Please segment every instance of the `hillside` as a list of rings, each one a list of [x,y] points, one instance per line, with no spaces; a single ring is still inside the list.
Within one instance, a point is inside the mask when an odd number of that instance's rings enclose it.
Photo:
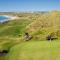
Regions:
[[[58,45],[57,46],[59,45],[60,46],[60,44],[58,44],[60,39],[60,11],[39,12],[39,13],[36,12],[36,13],[34,12],[34,13],[15,13],[14,14],[12,13],[10,15],[18,16],[20,18],[16,20],[10,20],[10,21],[7,21],[3,23],[0,23],[0,50],[7,49],[7,50],[10,50],[12,48],[11,52],[7,55],[7,57],[4,56],[3,58],[0,57],[1,59],[0,60],[5,60],[6,57],[6,60],[11,60],[12,58],[15,60],[17,59],[17,60],[19,60],[20,58],[18,59],[16,58],[16,59],[14,59],[14,56],[11,56],[11,58],[10,58],[10,54],[14,55],[14,52],[13,51],[16,51],[14,49],[17,49],[18,50],[18,52],[16,52],[16,57],[20,50],[20,46],[22,50],[21,51],[23,50],[24,51],[25,50],[27,54],[27,51],[30,52],[34,55],[32,52],[32,51],[34,51],[34,50],[31,50],[31,51],[29,50],[30,48],[29,47],[32,47],[32,49],[36,49],[36,48],[33,48],[34,46],[36,46],[36,44],[38,44],[38,45],[40,44],[40,45],[44,47],[40,47],[38,46],[36,51],[38,52],[36,53],[38,55],[38,53],[40,53],[42,51],[42,53],[44,52],[42,50],[48,47],[48,50],[46,51],[46,53],[43,54],[46,54],[47,53],[48,54],[49,54],[47,51],[50,51],[50,52],[52,51],[53,52],[53,50],[51,50],[51,51],[49,50],[50,49],[50,43],[49,42],[46,42],[46,38],[49,34],[52,34],[54,37],[58,39],[53,39],[58,41],[58,43],[57,43]],[[24,33],[27,32],[32,36],[34,37],[31,39],[31,41],[27,42],[24,43]],[[30,55],[28,54],[27,55],[29,55],[27,58],[24,54],[21,56],[21,60],[24,60],[23,57],[26,58],[26,60],[28,60],[28,57],[30,58]],[[53,45],[53,47],[51,47],[51,49],[56,46],[56,41],[51,43]],[[27,43],[27,48],[26,49],[28,50],[26,51],[24,46],[26,46],[26,43]],[[41,51],[38,51],[39,48],[42,48],[42,50]],[[45,41],[41,43],[39,42],[40,40]],[[45,44],[48,43],[48,45],[44,46]],[[50,56],[48,55],[48,57],[46,56],[46,59]],[[35,60],[34,56],[32,60]],[[31,46],[29,44],[31,43],[32,45]],[[15,45],[17,46],[14,48]],[[55,46],[54,46],[54,43],[55,43]],[[23,52],[21,52],[21,55]],[[9,14],[7,13],[8,16]],[[37,59],[39,59],[39,57]],[[44,60],[44,59],[41,59]],[[29,43],[29,42],[31,42]],[[17,45],[17,44],[19,44]],[[21,44],[21,46],[20,45]],[[30,46],[28,47],[28,46]],[[16,47],[18,47],[16,48]],[[20,54],[19,55],[20,56]],[[55,55],[53,54],[53,55]],[[51,56],[51,57],[53,57]],[[34,42],[35,42],[35,43]],[[36,43],[37,42],[37,43]],[[39,42],[39,43],[38,43]],[[46,43],[45,43],[46,42]],[[41,44],[42,44],[42,45]],[[49,45],[49,46],[48,46]],[[33,46],[33,47],[32,47]],[[23,48],[22,48],[23,47]],[[18,50],[19,49],[19,50]],[[23,49],[24,49],[24,50]],[[57,51],[57,50],[56,50]],[[25,52],[24,52],[25,53]],[[25,56],[25,57],[24,57]],[[9,57],[9,58],[8,58]],[[31,60],[31,59],[30,59]],[[53,59],[52,60],[53,60]]]
[[[60,19],[60,11],[50,11],[52,12],[42,13],[27,13],[15,14],[20,17],[20,19],[7,22],[6,22],[2,24],[0,24],[0,37],[4,37],[2,36],[8,37],[6,36],[11,37],[20,37],[22,35],[26,32],[28,32],[30,34],[35,35],[39,35],[37,36],[42,35],[46,35],[50,33],[55,33],[60,36],[60,34],[57,33],[60,32],[60,21],[59,23]],[[20,36],[19,36],[19,35],[20,35]]]

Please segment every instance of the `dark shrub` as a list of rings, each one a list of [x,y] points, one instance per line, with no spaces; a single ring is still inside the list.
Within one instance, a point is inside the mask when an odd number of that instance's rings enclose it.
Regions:
[[[29,35],[30,34],[26,32],[24,36],[24,40],[27,41],[31,40],[33,37]]]
[[[47,40],[51,40],[58,39],[52,34],[48,35],[46,38]]]
[[[3,50],[1,51],[0,52],[0,56],[2,56],[6,55],[9,51],[7,50]]]

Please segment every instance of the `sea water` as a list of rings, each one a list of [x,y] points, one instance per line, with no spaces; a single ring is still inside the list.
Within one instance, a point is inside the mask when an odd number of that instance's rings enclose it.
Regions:
[[[1,22],[9,21],[7,20],[11,18],[10,17],[4,16],[0,16],[0,22]]]

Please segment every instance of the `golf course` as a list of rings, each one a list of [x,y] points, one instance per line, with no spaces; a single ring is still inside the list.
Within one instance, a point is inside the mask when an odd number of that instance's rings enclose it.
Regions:
[[[4,13],[2,14],[1,12],[1,15],[6,15],[19,17],[19,19],[16,19],[10,20],[0,23],[0,60],[60,60],[60,11],[49,11],[45,12],[46,11],[42,12],[36,12],[30,13],[32,12],[28,13],[24,12],[26,13]],[[28,37],[25,37],[26,34],[28,34]],[[53,36],[49,38],[48,37],[49,35]]]

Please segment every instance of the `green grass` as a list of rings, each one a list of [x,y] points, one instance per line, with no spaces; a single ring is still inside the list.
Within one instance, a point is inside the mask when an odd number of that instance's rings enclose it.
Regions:
[[[60,60],[60,41],[59,40],[57,41],[51,41],[53,42],[45,41],[31,41],[22,43],[15,46],[11,48],[10,52],[9,53],[5,58],[4,60]]]
[[[9,36],[14,37],[18,37],[19,34],[23,34],[25,31],[26,26],[32,22],[32,20],[26,19],[19,19],[21,20],[17,20],[9,21],[8,23],[0,25],[3,27],[0,27],[0,37],[3,36]]]

